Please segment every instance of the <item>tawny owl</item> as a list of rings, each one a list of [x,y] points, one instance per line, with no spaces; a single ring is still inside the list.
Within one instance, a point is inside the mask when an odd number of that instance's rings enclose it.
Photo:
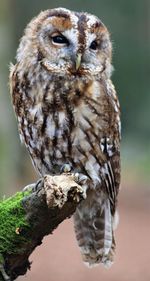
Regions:
[[[60,174],[64,165],[69,165],[73,171],[88,177],[87,197],[79,206],[74,214],[75,232],[84,262],[90,266],[101,263],[108,266],[112,263],[115,249],[114,226],[117,198],[120,181],[120,111],[119,104],[114,87],[110,79],[112,68],[111,63],[112,47],[108,30],[105,26],[96,16],[86,13],[75,12],[62,8],[43,11],[29,23],[22,38],[17,52],[16,65],[11,67],[10,86],[14,108],[17,116],[20,136],[29,151],[34,166],[41,176],[48,174]]]

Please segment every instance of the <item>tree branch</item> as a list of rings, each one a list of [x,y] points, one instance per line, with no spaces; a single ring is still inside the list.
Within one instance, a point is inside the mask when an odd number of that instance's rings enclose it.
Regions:
[[[77,184],[75,175],[69,174],[64,174],[57,176],[53,176],[47,175],[37,183],[27,187],[21,192],[16,193],[14,196],[0,203],[0,271],[1,273],[0,280],[15,280],[20,275],[24,275],[31,265],[28,259],[30,255],[37,246],[41,244],[44,236],[49,234],[65,219],[71,216],[75,211],[77,206],[85,197],[85,190],[84,185]]]

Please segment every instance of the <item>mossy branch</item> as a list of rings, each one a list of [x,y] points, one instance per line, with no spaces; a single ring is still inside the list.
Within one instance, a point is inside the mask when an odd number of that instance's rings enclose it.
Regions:
[[[31,266],[28,259],[30,255],[37,246],[41,244],[44,236],[49,234],[65,219],[69,217],[74,213],[79,202],[85,198],[85,192],[84,185],[82,186],[78,185],[75,178],[75,175],[69,174],[64,174],[57,176],[51,176],[47,175],[38,183],[30,185],[21,192],[16,193],[14,196],[0,202],[0,280],[15,280],[20,275],[24,275]]]

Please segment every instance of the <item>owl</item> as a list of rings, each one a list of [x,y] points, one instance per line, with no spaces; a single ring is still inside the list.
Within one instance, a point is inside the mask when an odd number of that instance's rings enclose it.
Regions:
[[[20,137],[29,152],[33,165],[40,176],[60,174],[64,171],[69,170],[87,178],[86,187],[87,198],[79,204],[74,215],[74,223],[76,236],[81,252],[83,260],[90,267],[101,263],[106,266],[110,266],[114,260],[115,247],[114,230],[116,222],[116,212],[117,198],[120,182],[120,107],[114,86],[110,78],[112,70],[111,60],[112,54],[112,46],[109,33],[107,29],[100,19],[93,15],[82,12],[74,12],[64,8],[57,8],[43,11],[27,25],[16,54],[16,65],[11,65],[10,78],[10,88],[14,109],[17,117]]]

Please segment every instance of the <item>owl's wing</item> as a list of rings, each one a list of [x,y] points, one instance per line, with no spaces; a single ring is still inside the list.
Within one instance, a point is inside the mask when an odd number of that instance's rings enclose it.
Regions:
[[[115,212],[117,197],[119,189],[120,181],[120,152],[118,142],[114,140],[113,141],[111,144],[109,138],[105,138],[101,144],[106,161],[103,165],[101,170],[102,186],[102,187],[108,196],[109,200],[110,200],[112,213],[114,213]]]
[[[87,199],[82,202],[76,210],[74,217],[74,224],[75,228],[76,236],[82,255],[83,260],[88,266],[92,266],[101,263],[108,267],[112,264],[114,258],[115,248],[114,228],[116,227],[118,221],[118,217],[116,211],[117,194],[118,194],[120,179],[120,155],[119,148],[117,145],[110,148],[110,144],[106,138],[104,145],[103,156],[104,161],[101,168],[101,184],[94,189],[90,189],[87,195]],[[112,149],[113,154],[109,153]]]
[[[18,64],[15,65],[11,64],[10,67],[10,73],[9,80],[10,92],[12,100],[13,106],[16,116],[16,117],[18,120],[18,127],[21,143],[24,143],[24,139],[21,128],[22,127],[24,122],[20,120],[23,120],[24,116],[24,110],[25,98],[23,98],[23,96],[25,97],[26,89],[25,84],[23,80],[24,85],[23,83],[22,86],[23,84],[23,90],[22,90],[20,85],[21,83],[18,76],[18,69],[17,71]]]

